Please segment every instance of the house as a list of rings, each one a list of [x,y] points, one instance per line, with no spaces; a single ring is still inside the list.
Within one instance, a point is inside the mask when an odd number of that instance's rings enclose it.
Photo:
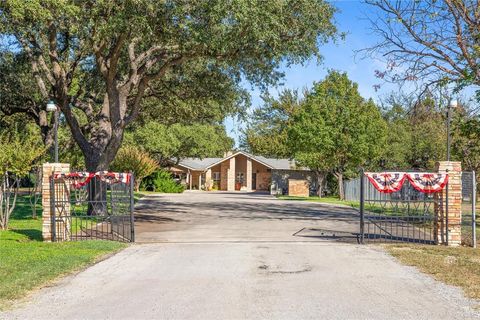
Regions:
[[[172,166],[169,170],[180,179],[187,187],[187,189],[208,190],[241,191],[270,191],[275,194],[278,193],[286,192],[288,188],[289,180],[294,179],[307,182],[310,188],[316,189],[316,181],[315,174],[307,168],[298,167],[294,160],[266,158],[262,156],[257,156],[241,151],[227,152],[223,158],[207,158],[203,159],[193,158],[187,158]]]

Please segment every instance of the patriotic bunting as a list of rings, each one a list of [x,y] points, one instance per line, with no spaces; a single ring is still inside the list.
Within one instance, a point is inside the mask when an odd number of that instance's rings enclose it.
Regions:
[[[448,182],[448,174],[436,173],[415,173],[393,172],[374,173],[366,172],[365,175],[376,189],[380,192],[385,193],[390,193],[398,191],[402,188],[405,179],[408,179],[414,188],[419,191],[425,193],[433,193],[442,191]]]
[[[407,177],[410,182],[415,189],[421,192],[426,193],[434,193],[443,190],[446,185],[448,181],[448,174],[432,173],[407,173]]]
[[[62,178],[71,182],[73,187],[76,189],[80,188],[86,185],[96,176],[100,181],[105,182],[109,184],[122,183],[129,184],[131,177],[131,173],[122,173],[103,171],[93,173],[89,172],[80,172],[62,173],[58,173],[54,174],[54,179],[58,179]]]
[[[366,172],[365,174],[374,187],[379,191],[383,193],[390,193],[398,191],[402,188],[403,183],[406,178],[405,173],[399,172],[392,172],[374,173]]]

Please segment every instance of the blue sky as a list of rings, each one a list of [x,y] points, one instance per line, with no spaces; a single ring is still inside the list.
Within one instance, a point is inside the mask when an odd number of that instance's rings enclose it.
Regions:
[[[377,93],[372,86],[381,82],[374,75],[374,71],[383,67],[383,63],[379,60],[370,58],[363,59],[360,54],[355,57],[355,51],[371,46],[378,40],[375,36],[371,34],[369,22],[364,18],[371,8],[367,5],[359,1],[332,1],[339,10],[335,17],[339,31],[347,33],[345,40],[339,40],[337,44],[331,43],[319,47],[324,59],[319,66],[316,61],[311,61],[304,66],[296,65],[281,70],[285,73],[284,85],[274,88],[270,88],[269,92],[275,96],[284,88],[299,89],[312,86],[313,82],[322,80],[329,69],[333,69],[347,72],[350,79],[358,83],[360,92],[364,98],[372,98],[376,100],[393,89],[393,85],[384,85]],[[238,141],[242,124],[232,119],[226,119],[227,133]],[[254,90],[250,93],[252,97],[252,109],[262,105],[258,90]],[[251,89],[250,84],[245,84],[246,89]]]

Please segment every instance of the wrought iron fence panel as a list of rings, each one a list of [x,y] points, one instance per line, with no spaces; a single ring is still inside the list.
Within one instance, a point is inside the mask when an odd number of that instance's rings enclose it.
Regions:
[[[436,194],[430,194],[417,191],[408,180],[404,182],[401,190],[391,193],[384,193],[380,192],[370,183],[366,177],[362,177],[357,179],[358,187],[358,200],[352,200],[361,202],[361,213],[360,230],[361,236],[365,242],[387,242],[396,241],[428,244],[432,244],[436,243],[435,231],[436,221],[435,208],[443,199]],[[356,191],[350,194],[352,195],[357,194]],[[352,185],[350,190],[355,190]],[[362,197],[362,188],[363,190],[363,200]]]
[[[129,242],[134,242],[133,196],[133,176],[129,182],[108,183],[95,176],[86,185],[76,188],[69,181],[62,178],[51,178],[51,199],[52,225],[56,227],[52,228],[52,236],[55,241],[75,241],[96,239]]]

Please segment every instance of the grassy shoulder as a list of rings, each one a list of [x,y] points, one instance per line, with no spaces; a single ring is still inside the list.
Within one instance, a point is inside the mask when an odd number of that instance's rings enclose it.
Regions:
[[[21,197],[12,217],[9,230],[0,231],[0,284],[0,309],[8,307],[12,300],[22,297],[29,291],[45,284],[61,276],[80,269],[98,260],[106,254],[115,252],[125,247],[125,244],[109,241],[92,241],[53,243],[42,242],[41,231],[41,218],[31,219],[31,210],[26,197]]]
[[[339,198],[335,197],[320,197],[316,196],[304,197],[296,196],[280,195],[276,195],[277,199],[283,200],[304,201],[323,203],[345,205],[355,207],[359,207],[359,203],[350,201],[340,200]]]
[[[476,299],[480,299],[480,249],[475,249],[467,247],[451,247],[413,244],[389,244],[384,246],[389,253],[405,265],[414,266],[424,273],[432,275],[435,279],[451,285],[457,286],[462,288],[468,297]]]

